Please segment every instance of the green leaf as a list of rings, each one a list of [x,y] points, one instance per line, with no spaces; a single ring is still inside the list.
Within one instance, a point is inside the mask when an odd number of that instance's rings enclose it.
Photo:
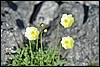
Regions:
[[[22,50],[20,56],[21,58],[24,52],[24,50]]]
[[[26,57],[28,55],[27,50],[25,50],[24,55]]]
[[[11,63],[14,65],[16,65],[16,62],[14,61]]]

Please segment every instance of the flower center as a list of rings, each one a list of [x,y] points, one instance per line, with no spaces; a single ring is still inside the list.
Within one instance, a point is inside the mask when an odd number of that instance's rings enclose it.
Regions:
[[[66,23],[68,23],[68,20],[66,19],[63,21]]]
[[[31,35],[34,35],[35,34],[33,30],[31,33]]]
[[[67,41],[65,41],[65,44],[69,44],[69,42]]]

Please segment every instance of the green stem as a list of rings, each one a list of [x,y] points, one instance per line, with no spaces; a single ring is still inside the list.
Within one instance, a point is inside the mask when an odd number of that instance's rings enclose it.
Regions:
[[[61,47],[61,43],[60,46],[59,51],[58,62],[60,59],[60,55]]]
[[[41,52],[42,50],[42,31],[41,33]]]
[[[31,64],[33,64],[33,58],[32,47],[31,48],[32,45],[30,39],[29,41],[30,48],[31,56]]]
[[[54,46],[54,51],[53,62],[54,60],[55,55],[57,44],[58,44],[58,40],[59,28],[59,22],[57,26],[56,38],[56,44]]]
[[[41,42],[41,46],[42,58],[43,60],[43,51],[42,40],[42,31],[41,34],[40,39],[41,37],[40,42]],[[41,61],[41,66],[43,63],[43,61]]]
[[[37,52],[38,50],[38,37],[37,39],[36,50]]]
[[[59,28],[59,23],[58,23],[56,35],[56,46],[58,44],[58,40]]]

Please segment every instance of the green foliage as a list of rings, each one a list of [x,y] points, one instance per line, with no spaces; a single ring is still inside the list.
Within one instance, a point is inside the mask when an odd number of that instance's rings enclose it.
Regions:
[[[42,39],[42,35],[43,31],[42,31],[38,34],[41,36],[38,36],[37,40],[32,39],[35,41],[33,41],[28,38],[29,40],[29,42],[27,44],[29,45],[25,45],[28,47],[25,47],[24,43],[22,47],[23,48],[18,48],[15,54],[12,54],[11,58],[13,59],[9,59],[7,66],[57,66],[61,65],[65,63],[69,63],[65,60],[65,57],[64,59],[61,55],[60,57],[61,46],[61,44],[59,48],[57,47],[58,43],[58,39],[59,31],[60,28],[59,23],[58,23],[56,35],[56,44],[53,44],[55,45],[51,48],[46,48],[46,46],[43,47]],[[33,35],[31,33],[32,33],[31,31],[30,34],[28,34],[26,34],[30,36],[30,35],[31,34],[32,37]],[[55,50],[60,49],[57,51]],[[36,30],[35,32],[37,33]],[[39,26],[38,28],[40,28]],[[32,31],[34,31],[33,29]],[[47,43],[46,45],[48,45]]]
[[[32,57],[31,59],[31,53],[29,47],[24,47],[24,46],[20,49],[19,47],[16,52],[16,53],[11,56],[12,58],[13,59],[9,59],[8,66],[57,66],[66,62],[66,60],[58,55],[57,56],[57,52],[54,56],[54,52],[56,52],[54,49],[54,48],[49,49],[51,48],[41,51],[40,47],[38,50],[39,51],[33,51],[33,62],[31,65],[31,61]],[[60,59],[57,58],[61,57],[60,58]],[[54,61],[53,59],[54,57]]]

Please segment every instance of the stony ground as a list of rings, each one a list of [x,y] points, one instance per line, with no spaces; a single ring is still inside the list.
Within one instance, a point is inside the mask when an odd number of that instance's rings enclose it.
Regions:
[[[61,15],[64,13],[71,14],[72,14],[75,19],[74,23],[73,24],[70,28],[64,29],[60,24],[59,37],[58,35],[59,41],[60,41],[63,36],[67,36],[69,35],[74,38],[75,42],[75,44],[74,48],[65,50],[65,49],[62,48],[61,55],[65,57],[66,59],[70,61],[70,63],[67,63],[63,65],[66,66],[80,66],[95,65],[99,66],[99,1],[61,1],[62,2],[58,1],[1,1],[1,65],[5,65],[6,64],[6,60],[8,59],[10,55],[8,55],[16,49],[14,48],[21,47],[22,42],[25,37],[24,36],[25,28],[31,25],[37,27],[40,23],[44,23],[46,26],[44,27],[48,29],[48,31],[45,35],[44,33],[43,41],[48,41],[48,45],[51,46],[56,42],[55,37],[56,29],[58,22],[60,22]],[[91,63],[86,63],[89,62]]]

